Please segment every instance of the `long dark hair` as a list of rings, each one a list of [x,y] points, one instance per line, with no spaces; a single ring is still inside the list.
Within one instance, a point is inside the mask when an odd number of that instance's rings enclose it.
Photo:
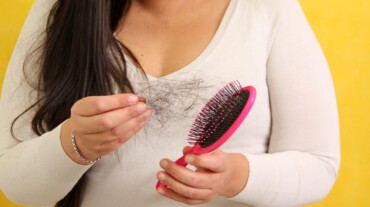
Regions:
[[[35,88],[37,92],[37,101],[14,120],[11,129],[13,135],[13,127],[17,119],[32,108],[36,109],[31,125],[34,132],[39,135],[53,129],[70,117],[70,109],[77,100],[87,96],[106,95],[113,94],[116,88],[121,92],[133,92],[133,89],[127,77],[124,55],[122,51],[125,47],[114,38],[114,32],[117,28],[118,24],[130,5],[131,0],[57,0],[49,15],[46,28],[44,41],[30,56],[36,53],[40,54],[38,58],[39,68]],[[79,207],[85,181],[84,175],[71,191],[61,200],[57,203],[55,207]]]

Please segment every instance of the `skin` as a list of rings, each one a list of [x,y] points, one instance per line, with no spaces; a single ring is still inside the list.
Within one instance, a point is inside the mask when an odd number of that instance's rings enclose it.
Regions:
[[[77,163],[82,164],[86,164],[77,155],[73,149],[71,139],[71,133],[74,132],[76,136],[77,145],[83,156],[89,160],[94,160],[98,157],[110,154],[121,146],[141,129],[151,115],[151,111],[135,94],[120,94],[116,95],[106,96],[87,97],[80,100],[74,104],[71,110],[71,117],[64,122],[61,129],[61,142],[64,150],[71,159]]]
[[[211,153],[197,156],[195,155],[186,155],[185,160],[188,164],[196,167],[195,171],[189,169],[185,167],[179,166],[172,161],[166,158],[160,161],[160,165],[163,171],[157,173],[157,178],[163,182],[166,186],[157,190],[159,193],[168,198],[187,204],[191,205],[207,203],[218,196],[233,197],[243,190],[248,180],[249,168],[248,160],[243,155],[236,153],[226,153],[219,149]],[[184,153],[188,150],[190,150],[190,147],[184,147]]]
[[[162,0],[135,0],[126,16],[121,21],[116,33],[118,39],[127,46],[137,59],[144,71],[148,74],[156,77],[160,77],[175,72],[193,61],[207,46],[212,39],[222,19],[230,0],[178,0],[174,1]],[[72,114],[70,118],[64,122],[61,132],[61,142],[66,153],[74,162],[81,164],[85,164],[73,150],[71,139],[71,132],[74,132],[77,138],[77,145],[85,159],[94,160],[99,156],[103,156],[113,152],[120,147],[144,126],[151,114],[151,109],[134,94],[120,94],[111,96],[89,97],[85,98],[75,103],[71,110]],[[244,189],[248,181],[249,173],[249,162],[244,155],[236,153],[226,153],[221,150],[216,150],[211,153],[203,155],[186,155],[186,162],[196,167],[195,171],[181,166],[177,166],[174,162],[167,158],[162,159],[159,164],[163,171],[157,173],[157,178],[163,181],[166,187],[158,189],[159,193],[168,198],[190,205],[206,203],[218,196],[231,197],[236,195]],[[184,153],[190,148],[184,147]]]
[[[118,39],[127,46],[134,55],[146,73],[156,77],[160,77],[175,72],[190,63],[204,51],[216,32],[229,3],[229,0],[176,0],[172,1],[164,0],[142,0],[133,2],[125,18],[121,21],[120,26],[116,31]]]

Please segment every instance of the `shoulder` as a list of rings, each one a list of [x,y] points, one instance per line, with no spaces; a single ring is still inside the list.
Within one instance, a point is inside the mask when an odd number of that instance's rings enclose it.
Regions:
[[[264,10],[265,11],[267,16],[272,20],[282,18],[290,18],[302,12],[302,10],[300,4],[298,0],[255,0],[259,2],[260,2],[261,6]]]
[[[46,23],[47,18],[51,10],[57,1],[58,0],[35,0],[28,14],[27,18],[25,22],[25,26],[27,26],[29,24],[33,24],[39,26],[44,26]]]
[[[264,13],[269,19],[275,19],[284,16],[288,16],[293,14],[298,11],[299,12],[301,11],[301,7],[298,0],[239,0],[240,6],[245,10],[250,11],[256,11]]]
[[[18,48],[18,50],[14,50],[15,54],[18,51],[29,51],[30,46],[33,46],[43,39],[43,34],[46,28],[47,21],[51,10],[57,1],[58,0],[35,0],[26,18],[17,42],[16,49]]]
[[[283,28],[287,28],[294,29],[297,24],[301,24],[306,21],[304,13],[298,0],[239,0],[241,6],[245,13],[250,13],[247,18],[255,18],[256,16],[263,20],[266,30],[270,37],[270,40],[272,40],[277,31]]]
[[[303,13],[302,9],[298,0],[231,0],[234,1],[238,1],[239,11],[244,14],[245,17],[248,18],[256,19],[256,18],[265,20],[270,28],[276,27],[280,21],[288,21],[293,18],[293,19],[298,16],[301,16]]]
[[[276,13],[287,11],[300,7],[299,1],[297,0],[253,0],[251,1],[256,1],[260,3],[265,9],[271,12]]]

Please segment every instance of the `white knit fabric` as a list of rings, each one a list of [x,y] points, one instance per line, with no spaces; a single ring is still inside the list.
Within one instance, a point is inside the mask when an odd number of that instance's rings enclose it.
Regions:
[[[23,79],[22,66],[26,54],[35,39],[44,28],[48,12],[55,0],[36,0],[22,31],[7,70],[0,101],[0,188],[9,198],[18,203],[33,206],[52,205],[65,196],[87,170],[88,176],[87,189],[83,196],[83,207],[122,206],[178,207],[187,205],[170,200],[155,192],[156,174],[160,169],[158,164],[161,158],[167,157],[173,160],[180,156],[183,146],[187,145],[187,134],[192,122],[203,105],[219,88],[229,81],[238,80],[244,85],[252,85],[258,90],[255,104],[246,120],[232,137],[222,148],[225,152],[236,152],[244,154],[250,162],[250,173],[249,180],[244,190],[238,195],[232,198],[219,198],[207,204],[199,205],[206,207],[229,206],[235,207],[248,206],[297,206],[320,200],[326,196],[336,179],[340,161],[339,144],[339,128],[335,95],[329,68],[318,43],[306,20],[297,0],[232,0],[220,26],[212,41],[199,57],[190,64],[173,73],[160,78],[149,76],[147,82],[133,65],[128,63],[128,74],[138,94],[145,96],[154,113],[146,127],[115,153],[104,157],[93,166],[82,166],[75,163],[64,153],[60,141],[60,126],[38,137],[31,131],[29,121],[33,113],[26,113],[15,126],[15,134],[22,142],[15,140],[10,133],[11,121],[35,100],[35,95]]]

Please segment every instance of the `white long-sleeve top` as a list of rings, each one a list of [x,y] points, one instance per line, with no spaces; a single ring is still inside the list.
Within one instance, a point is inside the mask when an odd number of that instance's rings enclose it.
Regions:
[[[238,80],[244,85],[253,85],[257,91],[256,101],[250,113],[239,129],[222,148],[226,152],[235,152],[244,154],[250,162],[250,173],[247,185],[241,193],[232,198],[218,198],[208,204],[200,205],[204,207],[231,206],[235,207],[248,206],[297,206],[320,200],[326,196],[336,179],[340,162],[339,141],[339,129],[336,100],[329,68],[321,49],[301,9],[297,0],[232,0],[214,37],[205,50],[193,62],[173,73],[160,78],[149,76],[147,83],[132,63],[128,63],[128,74],[137,93],[146,97],[155,113],[144,129],[112,155],[105,156],[93,166],[84,166],[74,163],[63,150],[60,141],[60,126],[38,137],[32,131],[29,122],[34,112],[27,113],[15,124],[15,134],[20,141],[13,138],[10,133],[10,126],[15,117],[25,110],[35,99],[35,94],[23,79],[22,64],[32,44],[45,27],[46,18],[55,0],[36,0],[25,23],[7,69],[0,101],[0,189],[13,201],[25,205],[38,206],[53,205],[68,193],[85,172],[88,177],[87,188],[83,195],[82,207],[149,206],[153,207],[166,206],[188,206],[163,197],[155,191],[156,174],[160,169],[158,162],[163,158],[177,159],[181,154],[183,146],[187,145],[187,134],[194,119],[201,108],[212,95],[226,83],[233,80]]]

